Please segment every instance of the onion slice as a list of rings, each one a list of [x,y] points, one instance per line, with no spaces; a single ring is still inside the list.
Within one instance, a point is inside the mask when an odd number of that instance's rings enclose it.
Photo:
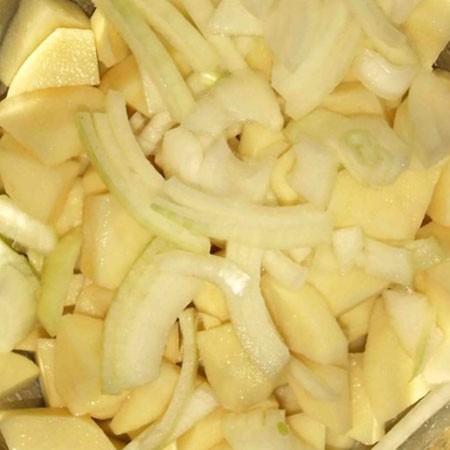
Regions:
[[[104,391],[110,393],[118,393],[154,380],[158,375],[162,357],[168,336],[178,316],[191,301],[200,283],[196,279],[176,273],[160,272],[155,266],[155,255],[171,247],[162,241],[157,240],[152,242],[135,263],[119,288],[105,320],[102,372],[103,386]]]
[[[0,234],[25,247],[39,252],[43,254],[48,254],[53,250],[57,242],[57,236],[55,230],[49,225],[39,221],[22,210],[6,195],[0,195]]]
[[[97,0],[96,3],[106,17],[121,35],[135,56],[142,72],[145,71],[154,83],[174,120],[181,121],[192,108],[194,104],[193,98],[183,78],[170,55],[153,31],[147,24],[139,9],[129,0]]]
[[[264,373],[273,378],[277,377],[286,365],[289,359],[289,351],[278,335],[265,306],[259,287],[259,283],[245,271],[241,269],[234,263],[226,259],[212,255],[196,255],[181,251],[173,251],[159,255],[156,259],[156,263],[159,270],[186,276],[191,276],[206,280],[219,286],[225,295],[231,318],[238,337],[245,351]],[[251,254],[252,250],[247,249],[247,254],[253,258]],[[252,273],[255,273],[255,268],[253,263]],[[256,249],[252,251],[260,252]]]
[[[128,152],[124,152],[116,138],[113,127],[105,114],[99,113],[92,116],[88,113],[80,113],[79,120],[81,135],[91,162],[95,167],[109,189],[136,220],[152,232],[175,243],[181,247],[198,252],[208,252],[210,246],[208,238],[194,234],[182,226],[155,211],[152,207],[152,202],[155,198],[155,186],[142,172],[143,168],[139,166],[139,161],[142,156],[129,156],[135,147],[128,147]],[[150,164],[147,160],[145,164]]]
[[[182,414],[183,410],[192,398],[198,365],[198,353],[196,343],[196,318],[194,309],[187,309],[180,314],[179,319],[180,327],[183,338],[183,362],[179,377],[171,400],[162,418],[154,425],[152,425],[126,446],[125,450],[153,450],[161,448],[170,438]]]

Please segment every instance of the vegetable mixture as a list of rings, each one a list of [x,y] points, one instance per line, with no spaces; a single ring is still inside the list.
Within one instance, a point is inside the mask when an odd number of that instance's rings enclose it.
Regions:
[[[395,449],[450,399],[450,76],[433,65],[450,38],[450,2],[446,0],[97,0],[89,15],[70,0],[0,0],[0,76],[3,94],[0,109],[0,398],[7,398],[34,380],[39,380],[46,407],[0,410],[0,431],[10,450],[280,450]]]

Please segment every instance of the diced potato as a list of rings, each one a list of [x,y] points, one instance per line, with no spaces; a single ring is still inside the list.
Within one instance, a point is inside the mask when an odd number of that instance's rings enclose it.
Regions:
[[[26,92],[41,89],[66,86],[94,86],[99,84],[100,78],[93,33],[89,30],[73,28],[57,28],[41,43],[25,61],[16,74],[11,83],[8,92],[8,98]]]
[[[93,166],[89,166],[82,178],[82,183],[84,195],[86,197],[96,195],[108,193],[108,189],[102,180],[100,176],[96,170]]]
[[[298,203],[302,200],[299,195],[288,182],[289,175],[295,166],[296,158],[294,151],[289,150],[282,155],[277,160],[271,175],[270,185],[280,205],[294,205]]]
[[[298,414],[301,410],[300,406],[289,384],[284,384],[284,385],[277,387],[274,393],[280,408],[286,411],[287,414]]]
[[[173,326],[169,334],[164,352],[163,357],[174,364],[176,364],[182,361],[182,353],[180,350],[180,334],[178,322],[176,322]]]
[[[61,238],[57,243],[54,249],[45,259],[41,275],[41,287],[37,305],[37,317],[50,336],[55,336],[64,311],[65,304],[80,252],[82,235],[80,228],[76,228]]]
[[[420,374],[413,378],[415,364],[412,358],[405,352],[391,326],[382,301],[379,299],[375,304],[370,323],[368,337],[364,354],[363,365],[363,378],[366,388],[376,419],[383,423],[395,417],[406,408],[425,395],[429,389]]]
[[[84,152],[84,148],[79,135],[76,120],[77,113],[83,110],[98,111],[104,108],[104,94],[97,88],[85,86],[77,86],[45,89],[34,91],[5,99],[0,104],[0,127],[10,134],[33,154],[42,164],[53,166],[61,163]]]
[[[83,287],[76,301],[75,308],[76,313],[82,314],[101,319],[105,318],[114,296],[114,291],[97,285],[91,282],[87,282]]]
[[[439,169],[434,168],[429,170],[405,170],[394,183],[375,189],[359,184],[345,169],[339,173],[329,206],[330,212],[334,214],[336,227],[360,226],[367,235],[380,240],[396,240],[413,239],[423,220],[439,175]]]
[[[122,92],[128,105],[146,116],[150,115],[145,97],[144,89],[138,66],[134,55],[130,55],[108,70],[103,76],[101,80],[100,89],[106,92],[109,90],[116,90]]]
[[[286,420],[289,426],[293,432],[313,449],[316,450],[325,450],[326,426],[304,413],[298,413],[293,415],[288,416]]]
[[[245,158],[257,159],[263,159],[269,156],[278,156],[289,146],[282,132],[272,130],[256,122],[250,122],[243,126],[237,150],[238,154]],[[280,144],[277,152],[271,152],[275,149],[274,144]]]
[[[43,393],[46,404],[48,407],[57,408],[61,408],[65,407],[64,401],[58,392],[55,385],[55,350],[56,340],[48,338],[40,338],[37,343],[36,357],[40,370],[40,379]]]
[[[14,350],[24,351],[31,352],[36,352],[37,350],[38,340],[42,338],[48,338],[48,335],[44,328],[38,322],[29,333],[20,342],[15,345]]]
[[[26,59],[43,40],[52,32],[59,27],[89,28],[89,20],[83,12],[75,3],[68,0],[32,0],[34,1],[20,2],[20,6],[9,27],[6,35],[0,49],[0,78],[3,83],[9,86],[17,71]]]
[[[275,387],[275,382],[264,374],[251,360],[242,347],[236,334],[231,324],[227,324],[204,331],[198,332],[198,345],[201,359],[209,382],[219,401],[225,408],[237,411],[241,411],[266,399]]]
[[[193,299],[194,304],[198,311],[205,313],[218,318],[222,322],[229,320],[229,314],[224,294],[219,287],[214,284],[203,280]]]
[[[345,433],[351,428],[351,409],[349,393],[349,376],[347,370],[329,365],[310,364],[310,366],[315,372],[335,393],[335,398],[329,399],[319,399],[312,396],[301,386],[295,380],[292,376],[288,375],[289,383],[303,411],[308,415],[337,433]]]
[[[346,367],[347,361],[347,340],[323,297],[311,285],[306,284],[297,291],[290,290],[268,275],[264,275],[261,280],[261,288],[269,309],[277,327],[290,349],[295,353],[301,354],[314,361],[324,364],[334,364]]]
[[[346,312],[342,314],[338,317],[338,321],[350,343],[354,342],[366,335],[368,331],[370,318],[375,301],[375,297],[365,300]]]
[[[80,178],[77,178],[69,191],[63,207],[60,213],[54,222],[57,233],[61,236],[73,229],[81,225],[82,221],[84,196],[83,186]]]
[[[101,352],[103,325],[101,320],[78,314],[63,315],[56,340],[55,357],[55,386],[71,413],[75,415],[89,414],[94,417],[104,419],[112,417],[119,408],[125,395],[110,395],[102,394],[101,379]]]
[[[42,222],[48,222],[54,220],[63,209],[69,192],[78,174],[79,166],[75,161],[67,161],[53,167],[47,167],[34,157],[31,153],[9,134],[5,133],[0,140],[0,174],[6,192],[21,209]]]
[[[114,450],[115,448],[101,429],[92,419],[86,416],[80,417],[71,416],[66,410],[62,409],[47,408],[43,409],[17,410],[8,414],[0,421],[0,430],[9,448],[17,450],[103,450]]]
[[[363,114],[373,114],[384,115],[384,108],[379,98],[374,93],[370,91],[358,82],[344,82],[337,86],[337,88],[330,94],[325,99],[322,104],[323,107],[330,110],[344,115]]]
[[[134,389],[130,392],[112,419],[110,426],[112,431],[116,434],[126,433],[137,430],[142,427],[153,422],[161,416],[166,409],[169,403],[177,382],[179,373],[178,367],[171,363],[163,361],[158,378],[154,381]]]
[[[225,412],[224,408],[218,408],[201,420],[202,421],[197,422],[195,426],[178,438],[177,443],[177,450],[208,450],[217,445],[224,439],[222,428],[222,418]]]
[[[24,356],[13,352],[7,352],[5,353],[0,353],[0,371],[1,375],[0,380],[0,398],[10,394],[28,384],[39,375],[39,368],[30,360]]]
[[[439,179],[434,190],[427,212],[430,217],[437,223],[444,226],[450,226],[450,164],[448,161],[443,168]]]
[[[435,237],[446,252],[448,254],[450,254],[450,227],[446,227],[439,224],[433,221],[431,221],[419,229],[417,233],[417,239],[423,239],[431,237]]]
[[[97,8],[91,17],[91,27],[93,32],[99,61],[103,63],[106,67],[110,67],[122,61],[129,54],[129,49],[117,31],[105,17],[101,10]]]
[[[349,363],[350,378],[350,393],[352,404],[352,427],[349,432],[349,436],[367,445],[372,445],[379,441],[384,434],[384,424],[377,419],[373,412],[370,400],[367,394],[363,378],[363,355],[360,353],[349,354],[350,364]]]
[[[390,282],[381,278],[370,275],[361,269],[356,267],[344,274],[341,273],[338,261],[330,245],[324,245],[317,248],[314,257],[313,263],[309,273],[308,281],[323,295],[334,314],[338,316],[354,307],[365,300],[379,294]]]
[[[83,228],[83,242],[80,263],[81,272],[100,286],[110,289],[117,288],[128,271],[134,261],[151,239],[151,234],[133,219],[111,194],[105,194],[85,198]]]
[[[404,31],[410,43],[417,53],[423,66],[430,70],[435,61],[450,39],[450,4],[445,0],[421,0],[403,25]]]

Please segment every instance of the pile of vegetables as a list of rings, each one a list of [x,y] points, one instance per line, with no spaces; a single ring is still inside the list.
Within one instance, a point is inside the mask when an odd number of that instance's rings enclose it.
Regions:
[[[450,399],[450,130],[450,77],[432,66],[450,38],[450,3],[442,0],[97,0],[91,16],[70,0],[3,0],[0,4],[0,77],[4,92],[0,107],[0,398],[7,398],[35,379],[40,381],[46,408],[0,410],[0,431],[11,450],[67,449],[186,450],[302,450],[353,449],[365,444],[379,450],[395,449]]]

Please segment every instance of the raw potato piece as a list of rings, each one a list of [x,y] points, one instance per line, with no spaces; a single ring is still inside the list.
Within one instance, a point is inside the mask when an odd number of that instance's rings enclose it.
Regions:
[[[314,419],[304,413],[296,413],[298,414],[291,415],[286,418],[287,423],[292,431],[301,439],[309,445],[315,450],[324,450],[325,448],[326,429],[325,425]]]
[[[310,359],[323,364],[334,364],[345,367],[347,363],[347,347],[348,343],[346,338],[328,307],[327,303],[317,290],[307,284],[295,291],[285,287],[268,275],[263,275],[261,282],[261,288],[269,309],[278,329],[284,338],[291,351],[305,356]]]
[[[55,385],[70,412],[75,415],[89,414],[97,418],[110,418],[116,413],[123,399],[120,395],[115,396],[102,394],[100,373],[101,367],[101,351],[103,327],[103,321],[78,314],[64,315],[60,323],[56,340],[55,359]]]
[[[54,219],[62,209],[68,193],[78,174],[79,166],[75,161],[67,161],[55,167],[47,167],[38,160],[25,148],[9,134],[5,133],[0,140],[0,173],[6,193],[24,212],[43,222],[48,222]]]
[[[10,394],[26,385],[34,379],[38,377],[39,373],[38,367],[29,359],[19,354],[11,352],[6,353],[0,353],[0,371],[1,375],[0,380],[0,398]]]
[[[110,67],[118,63],[124,59],[129,52],[128,47],[112,25],[106,19],[100,9],[96,9],[91,17],[91,27],[94,34],[98,58],[106,67]]]
[[[421,398],[429,391],[421,375],[414,377],[414,360],[405,352],[391,326],[382,301],[378,299],[376,303],[372,314],[363,362],[363,378],[370,401],[372,405],[374,416],[381,422],[385,422],[395,417],[406,408]]]
[[[63,408],[65,405],[63,400],[56,389],[55,382],[55,348],[56,340],[48,338],[41,338],[37,340],[36,357],[40,370],[40,380],[46,405],[55,408]]]
[[[5,84],[9,86],[17,71],[26,59],[41,42],[54,30],[59,27],[89,28],[89,20],[83,12],[74,2],[67,0],[29,0],[20,3],[19,9],[11,22],[6,35],[0,49],[0,80]]]
[[[177,443],[177,450],[209,450],[213,447],[221,442],[224,438],[222,430],[222,421],[225,411],[223,408],[217,408],[203,419],[196,423],[195,426],[178,438]]]
[[[128,433],[137,430],[142,427],[153,422],[163,414],[169,403],[179,376],[179,370],[176,365],[163,361],[158,378],[154,381],[133,389],[122,404],[110,424],[111,430],[116,434]]]
[[[448,161],[443,168],[441,174],[434,191],[427,211],[429,216],[437,223],[444,226],[450,226],[450,164]]]
[[[360,353],[349,354],[350,364],[349,363],[350,378],[350,393],[352,404],[352,427],[349,432],[349,436],[367,445],[374,445],[384,434],[384,424],[378,420],[374,415],[370,401],[368,397],[363,379],[363,355]]]
[[[117,288],[135,260],[150,240],[151,236],[148,231],[135,221],[113,196],[108,194],[86,198],[84,206],[83,235],[83,242],[80,263],[82,273],[99,285],[109,289]]]
[[[53,87],[91,85],[98,85],[100,81],[96,51],[93,33],[89,30],[65,28],[58,28],[43,41],[27,59],[21,67],[12,81],[8,93],[9,98],[24,92]]]
[[[450,38],[450,3],[446,0],[421,0],[413,11],[403,26],[406,35],[411,45],[416,51],[423,66],[431,70],[433,64],[436,60],[442,50],[447,44]]]
[[[327,399],[321,399],[315,398],[311,395],[290,375],[288,375],[288,380],[302,410],[311,417],[327,426],[332,431],[339,433],[345,433],[351,428],[351,409],[349,391],[349,376],[347,370],[342,369],[334,366],[315,364],[309,362],[308,365],[315,373],[319,377],[331,388],[335,395],[334,397]]]
[[[0,126],[4,131],[9,133],[37,158],[44,164],[51,166],[59,164],[74,156],[81,154],[84,150],[78,131],[76,120],[76,114],[80,111],[101,111],[104,106],[104,94],[98,89],[86,86],[75,86],[39,90],[8,98],[0,102]]]
[[[208,380],[220,403],[226,408],[237,411],[243,410],[265,400],[274,388],[274,381],[268,378],[250,359],[242,347],[231,324],[226,324],[218,327],[198,333],[198,345],[201,359],[203,363]]]
[[[116,90],[122,92],[128,105],[129,105],[147,117],[149,115],[149,111],[146,100],[142,80],[140,74],[138,65],[134,56],[130,55],[123,60],[123,61],[112,67],[103,75],[101,80],[100,89],[106,93],[109,90]]]
[[[439,175],[439,169],[434,169],[416,171],[408,169],[403,172],[394,183],[375,189],[359,184],[345,169],[339,173],[328,209],[335,215],[335,227],[360,226],[367,235],[380,240],[394,240],[413,239],[424,217],[436,183]]]
[[[90,417],[73,417],[63,409],[41,409],[19,410],[7,414],[0,422],[0,431],[3,435],[9,449],[22,450],[114,450],[115,448],[98,425]]]

